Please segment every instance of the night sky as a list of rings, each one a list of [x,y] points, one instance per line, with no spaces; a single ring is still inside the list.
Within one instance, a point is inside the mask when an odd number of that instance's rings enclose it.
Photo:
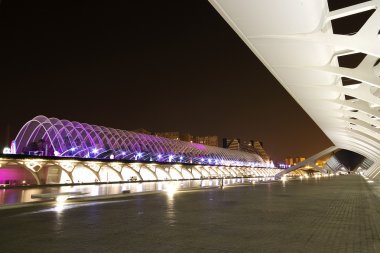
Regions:
[[[309,156],[332,145],[324,134],[297,104],[206,0],[176,1],[78,1],[31,1],[3,0],[0,5],[0,76],[1,100],[0,143],[5,145],[7,124],[11,126],[10,134],[13,139],[24,123],[37,115],[42,115],[128,130],[143,128],[153,131],[175,131],[188,132],[194,135],[214,135],[264,141],[265,150],[277,161],[289,156]]]

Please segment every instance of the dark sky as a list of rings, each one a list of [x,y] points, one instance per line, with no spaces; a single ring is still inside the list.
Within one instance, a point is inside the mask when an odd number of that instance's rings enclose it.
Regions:
[[[11,126],[12,139],[25,122],[37,115],[43,115],[129,130],[144,128],[154,131],[176,131],[189,132],[195,135],[213,135],[261,140],[271,157],[277,161],[288,156],[309,156],[332,145],[325,136],[206,0],[176,1],[109,1],[32,1],[2,0],[0,7],[0,75],[1,101],[0,144],[5,143],[7,124]]]

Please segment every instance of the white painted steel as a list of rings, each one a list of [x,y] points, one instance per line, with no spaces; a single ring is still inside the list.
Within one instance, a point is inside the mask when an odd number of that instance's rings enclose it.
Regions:
[[[67,175],[67,181],[63,181],[62,176],[55,182],[51,182],[51,184],[108,182],[131,181],[145,181],[191,179],[216,178],[229,177],[273,177],[283,169],[273,168],[237,167],[228,166],[202,165],[164,164],[146,163],[115,162],[113,161],[108,162],[92,160],[87,160],[64,159],[58,158],[54,159],[32,158],[4,158],[0,157],[0,173],[2,169],[20,169],[31,174],[34,178],[36,182],[25,182],[28,184],[46,184],[46,175],[51,168],[58,169],[61,174]]]
[[[379,37],[380,23],[380,0],[374,0],[329,12],[327,0],[208,0],[288,92],[302,107],[338,148],[350,150],[363,155],[375,163],[368,170],[368,176],[373,178],[380,177],[380,89],[380,64],[376,65],[380,55],[380,41]],[[331,23],[332,20],[357,14],[369,10],[376,10],[357,33],[346,35],[334,34]],[[339,66],[337,56],[362,53],[367,55],[356,68],[345,68]],[[360,82],[359,84],[344,86],[340,77],[346,77]],[[345,95],[354,97],[346,101]]]

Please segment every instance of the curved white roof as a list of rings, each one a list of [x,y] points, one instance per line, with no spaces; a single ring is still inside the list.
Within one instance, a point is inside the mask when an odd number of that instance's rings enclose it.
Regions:
[[[380,41],[379,37],[380,23],[380,0],[374,0],[330,12],[327,0],[267,0],[263,1],[251,0],[208,0],[289,93],[302,107],[337,147],[353,151],[373,160],[377,165],[380,155],[380,77],[380,64],[377,64],[380,56]],[[344,35],[334,33],[330,21],[366,12],[370,10],[375,10],[372,15],[357,33]],[[362,53],[366,55],[363,61],[355,68],[347,68],[339,66],[337,57],[351,55],[356,53]],[[357,84],[345,85],[341,77],[345,77]],[[371,176],[377,176],[380,170],[376,170]]]

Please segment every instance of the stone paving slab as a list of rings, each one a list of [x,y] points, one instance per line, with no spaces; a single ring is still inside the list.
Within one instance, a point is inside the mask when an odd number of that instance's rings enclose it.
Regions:
[[[379,220],[380,214],[380,201],[373,193],[363,178],[351,175],[331,178],[313,179],[268,184],[190,192],[179,192],[172,195],[146,195],[124,200],[84,203],[61,210],[53,208],[40,207],[0,211],[0,252],[137,252],[209,252],[213,253],[246,252],[380,252]]]

